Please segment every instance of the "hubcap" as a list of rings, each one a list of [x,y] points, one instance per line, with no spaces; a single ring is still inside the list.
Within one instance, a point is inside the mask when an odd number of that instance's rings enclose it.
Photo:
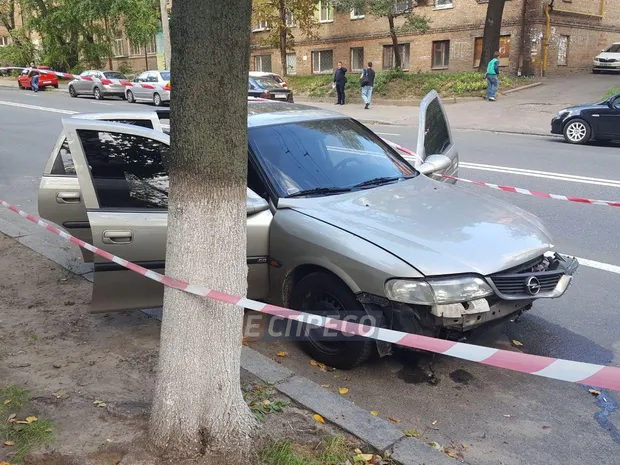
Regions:
[[[338,319],[343,319],[347,314],[343,306],[334,296],[327,292],[321,291],[313,291],[306,296],[303,302],[301,310],[310,313],[326,317],[330,317]],[[311,343],[320,351],[328,355],[334,356],[345,350],[347,343],[342,341],[334,341],[334,330],[328,332],[329,336],[326,337],[324,328],[314,328],[308,327],[307,336]]]
[[[569,125],[567,129],[567,135],[570,140],[577,142],[582,140],[586,137],[587,130],[586,126],[582,122],[577,122]]]

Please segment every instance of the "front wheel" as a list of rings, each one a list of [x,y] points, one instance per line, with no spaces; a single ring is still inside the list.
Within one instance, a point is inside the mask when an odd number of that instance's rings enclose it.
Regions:
[[[77,94],[74,87],[70,85],[68,88],[68,90],[70,97],[74,98],[77,97]]]
[[[153,97],[153,101],[154,105],[159,107],[160,106],[162,105],[162,101],[161,96],[157,93],[155,93]]]
[[[96,86],[93,92],[94,98],[97,100],[103,100],[103,96],[100,89],[97,87]]]
[[[354,295],[337,277],[321,272],[316,272],[305,277],[295,286],[291,300],[292,308],[308,313],[354,322],[358,322],[375,325],[361,318],[366,314]],[[367,361],[376,352],[376,343],[371,339],[355,337],[330,330],[326,332],[325,328],[316,328],[306,325],[305,340],[300,343],[302,349],[317,361],[339,369],[348,369],[353,368]]]
[[[129,103],[135,103],[136,101],[133,92],[130,90],[128,90],[126,94],[126,98]]]
[[[60,85],[56,84],[52,86],[56,89],[60,88],[59,87],[59,86]]]
[[[581,119],[575,119],[568,122],[565,127],[563,132],[565,140],[569,143],[574,144],[583,144],[587,143],[590,139],[591,135],[591,129],[588,123]]]

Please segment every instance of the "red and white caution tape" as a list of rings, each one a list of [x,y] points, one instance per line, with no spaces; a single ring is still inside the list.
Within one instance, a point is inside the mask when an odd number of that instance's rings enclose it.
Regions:
[[[323,327],[351,335],[366,337],[410,348],[422,350],[538,376],[620,391],[620,368],[532,355],[456,342],[363,325],[301,312],[219,292],[205,287],[181,281],[152,271],[109,253],[70,235],[0,199],[3,206],[45,229],[106,259],[164,285],[196,295],[274,316],[285,318],[318,327]]]
[[[558,200],[580,203],[616,207],[620,207],[620,201],[615,201],[599,200],[568,196],[535,191],[516,187],[499,185],[480,181],[476,181],[448,175],[442,174],[442,177],[480,186],[486,187],[507,192]],[[388,141],[387,142],[398,150],[406,154],[407,156],[414,157],[422,163],[425,162],[416,153],[395,143]]]

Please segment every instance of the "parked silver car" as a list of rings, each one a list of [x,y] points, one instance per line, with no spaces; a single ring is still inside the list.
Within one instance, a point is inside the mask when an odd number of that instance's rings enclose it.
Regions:
[[[458,174],[458,155],[442,103],[434,91],[421,102],[417,157],[404,160],[392,146],[360,123],[342,115],[301,105],[258,101],[248,102],[248,136],[249,142],[247,224],[248,297],[312,313],[357,320],[369,317],[375,325],[430,336],[460,337],[473,329],[528,311],[535,299],[560,297],[565,292],[579,263],[554,253],[548,231],[534,215],[489,196],[442,181],[441,174]],[[38,200],[40,215],[96,246],[158,272],[164,272],[167,228],[168,156],[170,135],[162,131],[156,112],[76,116],[63,120],[63,131],[43,173]],[[162,304],[163,286],[96,256],[92,309],[101,312],[158,307]],[[363,363],[375,352],[388,356],[391,345],[367,339],[331,338],[316,329],[310,329],[302,347],[318,361],[343,369]],[[84,253],[86,261],[94,258]]]
[[[138,102],[150,102],[157,106],[170,102],[170,71],[154,70],[150,71],[146,71],[138,75],[133,81],[141,85],[140,86],[128,87],[125,91],[126,100],[131,103]]]
[[[80,95],[89,95],[98,100],[102,100],[106,97],[116,97],[125,98],[125,85],[113,81],[123,80],[127,80],[126,76],[120,72],[114,71],[87,70],[81,73],[79,77],[86,78],[93,78],[97,80],[81,79],[75,79],[69,82],[68,86],[68,90],[71,97],[76,97]]]

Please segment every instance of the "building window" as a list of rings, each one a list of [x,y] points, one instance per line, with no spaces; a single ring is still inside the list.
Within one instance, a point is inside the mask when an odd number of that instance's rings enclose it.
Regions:
[[[558,60],[557,62],[558,66],[568,66],[568,59],[569,43],[570,37],[567,35],[560,35],[559,43],[558,56]]]
[[[272,72],[271,55],[258,55],[254,57],[255,71],[262,72]]]
[[[412,10],[414,6],[414,4],[413,0],[397,0],[394,5],[392,9],[393,13],[396,14],[403,14],[408,12]]]
[[[363,6],[357,6],[352,9],[350,14],[350,18],[354,20],[357,19],[363,19],[365,16],[365,14]]]
[[[8,41],[10,40],[9,36],[0,36],[0,47],[4,47],[9,45],[10,42]]]
[[[286,59],[287,73],[290,75],[295,75],[296,73],[296,61],[297,61],[295,53],[290,53],[286,55]]]
[[[325,50],[321,51],[312,51],[312,70],[314,74],[322,74],[331,73],[333,70],[333,50]]]
[[[435,9],[444,9],[453,8],[453,0],[435,0]]]
[[[286,13],[286,17],[285,22],[287,27],[295,27],[296,25],[294,16],[292,11],[291,10],[287,10]]]
[[[356,47],[351,49],[351,67],[352,71],[361,71],[364,67],[364,47]]]
[[[510,50],[511,36],[508,35],[500,37],[500,46],[499,53],[500,51],[499,61],[500,66],[509,66],[510,62]],[[480,37],[475,39],[474,67],[475,68],[479,67],[482,54],[483,38]]]
[[[146,48],[146,54],[156,54],[157,51],[156,38],[154,35],[150,42],[146,44],[146,46],[142,45],[138,45],[130,41],[130,56],[143,56],[145,53],[145,46]]]
[[[117,57],[122,57],[126,56],[125,47],[125,39],[123,38],[116,38],[114,42],[114,56]]]
[[[143,55],[144,52],[143,47],[132,42],[130,42],[130,55],[132,56],[136,56]]]
[[[333,22],[334,13],[334,9],[333,4],[331,0],[322,0],[318,2],[319,12],[319,22]]]
[[[450,41],[433,41],[432,68],[447,68],[449,65],[449,59]]]
[[[147,52],[149,54],[156,54],[157,52],[157,47],[156,38],[154,35],[146,46]]]
[[[268,29],[268,24],[266,20],[260,20],[255,23],[254,26],[253,32],[258,32],[263,31]]]
[[[394,68],[395,62],[394,50],[392,45],[385,45],[383,48],[383,68],[386,69]],[[401,65],[403,70],[409,69],[410,44],[398,44],[398,50],[401,60]]]

